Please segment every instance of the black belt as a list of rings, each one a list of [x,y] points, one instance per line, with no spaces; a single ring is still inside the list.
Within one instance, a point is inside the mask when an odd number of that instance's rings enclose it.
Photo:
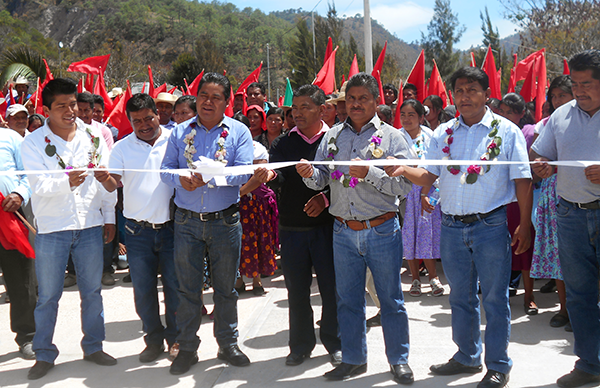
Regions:
[[[471,223],[484,219],[490,216],[504,208],[505,206],[503,205],[489,212],[485,213],[481,213],[466,215],[454,215],[444,214],[449,217],[454,221],[457,221],[468,224]]]
[[[582,203],[576,203],[568,201],[567,200],[563,198],[563,200],[564,200],[570,204],[581,209],[591,210],[595,210],[600,209],[600,200],[592,201],[594,202]]]
[[[214,212],[206,213],[198,213],[190,210],[182,209],[178,209],[186,213],[191,217],[198,218],[202,221],[206,222],[207,221],[212,221],[221,219],[229,216],[239,211],[239,204],[237,203],[223,210]]]
[[[161,229],[168,226],[172,223],[172,221],[168,221],[164,223],[158,224],[150,223],[146,221],[139,221],[132,219],[127,219],[130,221],[140,226],[147,228],[151,228],[157,230]]]

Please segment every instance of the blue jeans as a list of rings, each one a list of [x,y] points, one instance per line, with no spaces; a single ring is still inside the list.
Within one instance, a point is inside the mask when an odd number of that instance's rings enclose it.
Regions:
[[[181,350],[194,351],[198,349],[200,340],[197,334],[201,321],[202,294],[204,279],[204,258],[208,255],[211,268],[211,279],[214,292],[214,335],[221,348],[237,343],[238,332],[237,327],[237,305],[238,295],[234,287],[240,258],[242,229],[239,212],[219,220],[205,221],[189,216],[186,210],[178,209],[175,214],[175,267],[179,283],[179,306],[177,312],[177,323],[180,333],[177,338]]]
[[[354,231],[339,221],[335,220],[333,242],[336,283],[339,297],[338,304],[338,319],[341,335],[343,362],[354,365],[367,363],[365,282],[367,266],[371,271],[381,306],[381,319],[387,358],[391,365],[404,364],[408,363],[409,343],[408,319],[405,307],[401,285],[400,273],[402,262],[402,244],[401,231],[397,216],[380,225],[359,231]]]
[[[165,339],[169,345],[175,344],[178,333],[176,322],[176,313],[179,302],[177,277],[175,272],[174,255],[174,236],[172,224],[156,230],[150,227],[142,226],[128,219],[125,223],[125,230],[128,259],[133,288],[136,311],[142,321],[146,344],[162,345]],[[165,304],[166,329],[164,328],[160,318],[160,310],[158,298],[157,279],[159,267],[160,268]]]
[[[44,234],[37,234],[35,242],[36,254],[35,265],[38,276],[38,301],[34,313],[36,325],[36,332],[32,342],[37,361],[54,362],[59,353],[57,348],[52,341],[57,318],[58,302],[62,294],[64,282],[64,274],[69,255],[72,256],[77,274],[77,280],[81,301],[81,313],[82,329],[84,336],[81,343],[84,354],[88,355],[102,350],[102,342],[105,338],[104,317],[101,293],[101,282],[103,262],[103,246],[102,227],[98,226],[86,229],[55,232]]]
[[[574,352],[579,358],[576,362],[575,367],[593,375],[600,375],[600,309],[598,303],[599,287],[598,287],[600,264],[600,210],[589,210],[581,209],[560,198],[557,212],[559,257],[566,288],[566,304],[575,339]]]
[[[453,341],[458,345],[458,352],[452,357],[459,363],[469,366],[480,366],[483,349],[480,328],[481,319],[480,302],[477,294],[479,278],[482,292],[481,296],[487,322],[485,333],[485,363],[488,369],[508,374],[512,366],[512,361],[508,356],[507,350],[510,336],[510,320],[511,316],[508,291],[511,269],[511,240],[507,225],[506,209],[504,208],[486,218],[472,223],[462,223],[445,214],[442,217],[441,244],[441,256],[445,274],[451,289],[449,297],[452,314]]]
[[[319,332],[321,341],[330,354],[341,349],[337,313],[335,272],[333,259],[332,224],[330,223],[303,231],[280,230],[279,235],[281,246],[281,262],[288,294],[289,308],[289,345],[291,353],[298,354],[308,354],[315,348],[316,340],[311,302],[311,286],[313,279],[313,267],[317,277],[317,281],[322,302],[321,324]]]

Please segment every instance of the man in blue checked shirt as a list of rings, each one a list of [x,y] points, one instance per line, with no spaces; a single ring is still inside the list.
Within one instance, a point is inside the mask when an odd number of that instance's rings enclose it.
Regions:
[[[180,330],[177,341],[180,345],[180,350],[170,369],[170,373],[176,375],[186,373],[198,360],[197,350],[200,342],[197,334],[201,321],[204,258],[208,255],[210,261],[214,296],[215,336],[219,345],[218,358],[226,361],[235,366],[245,366],[251,364],[246,355],[242,353],[237,344],[237,303],[238,295],[234,288],[240,258],[242,229],[239,212],[239,189],[248,179],[248,175],[226,176],[227,186],[217,186],[214,180],[205,181],[200,173],[186,176],[165,172],[160,175],[163,182],[176,189],[175,202],[178,208],[175,213],[175,266],[179,283],[180,302],[177,312],[177,325]],[[178,169],[193,168],[193,163],[202,156],[224,162],[228,166],[251,165],[253,158],[253,145],[250,133],[246,126],[224,115],[229,100],[230,84],[228,78],[215,73],[206,73],[200,82],[197,100],[197,116],[177,126],[171,134],[161,169]]]
[[[468,166],[428,166],[424,168],[386,166],[386,172],[392,176],[403,175],[419,186],[430,186],[439,177],[442,212],[441,257],[451,290],[449,298],[452,310],[453,339],[458,346],[458,352],[445,364],[431,366],[430,370],[437,375],[472,374],[481,372],[483,349],[480,330],[480,303],[477,295],[479,278],[482,294],[481,299],[486,312],[487,324],[485,334],[486,353],[485,362],[488,371],[477,388],[500,388],[506,386],[512,364],[507,352],[510,333],[510,311],[508,289],[511,267],[511,245],[517,245],[516,255],[529,249],[531,241],[530,230],[532,202],[531,177],[525,139],[518,127],[502,117],[493,114],[485,104],[490,95],[488,76],[481,69],[466,67],[458,70],[452,75],[451,82],[454,98],[460,117],[442,125],[435,131],[426,159],[522,161],[523,164],[485,166],[476,164]],[[516,200],[519,205],[521,223],[511,239],[506,221],[506,205]]]

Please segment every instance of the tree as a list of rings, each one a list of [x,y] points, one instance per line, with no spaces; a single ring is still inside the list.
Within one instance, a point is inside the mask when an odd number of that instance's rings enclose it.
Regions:
[[[500,35],[497,28],[494,27],[488,12],[487,5],[485,8],[485,16],[480,10],[481,28],[483,35],[483,49],[477,52],[475,56],[476,58],[476,63],[480,66],[482,65],[487,52],[487,48],[490,46],[494,55],[497,67],[502,69],[502,89],[505,90],[508,88],[508,84],[510,77],[510,70],[512,67],[512,63],[506,52],[502,47],[500,41]]]
[[[8,50],[2,54],[0,61],[0,88],[2,88],[10,81],[20,76],[27,78],[34,83],[38,76],[42,82],[45,79],[46,71],[40,54],[24,46]]]
[[[457,14],[454,14],[450,6],[450,0],[435,0],[434,11],[433,17],[427,27],[428,35],[421,33],[421,45],[425,51],[425,56],[428,57],[428,63],[432,59],[436,60],[440,74],[444,78],[452,74],[455,70],[459,60],[460,53],[454,51],[454,46],[460,39],[466,28],[459,24]]]
[[[312,82],[316,74],[313,56],[312,34],[308,30],[306,20],[302,19],[298,21],[296,26],[298,31],[295,37],[290,40],[289,60],[291,65],[292,71],[290,79],[293,87],[295,88]]]

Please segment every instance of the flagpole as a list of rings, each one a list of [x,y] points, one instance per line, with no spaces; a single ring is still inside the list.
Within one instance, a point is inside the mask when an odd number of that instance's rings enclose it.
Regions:
[[[365,59],[365,72],[370,75],[373,70],[373,64],[372,41],[372,37],[370,17],[370,0],[364,0],[364,23]]]

